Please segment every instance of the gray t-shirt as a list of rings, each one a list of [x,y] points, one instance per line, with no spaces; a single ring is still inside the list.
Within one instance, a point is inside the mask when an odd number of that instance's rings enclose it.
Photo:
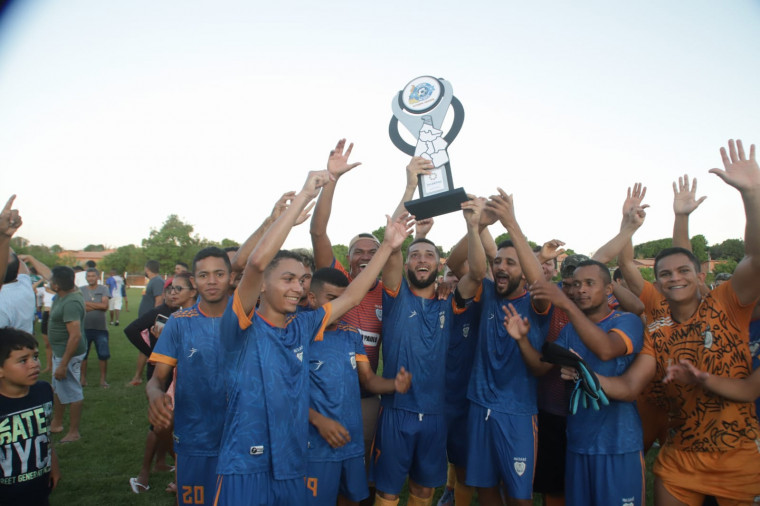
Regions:
[[[138,317],[141,316],[155,307],[155,297],[163,294],[163,287],[164,281],[161,277],[157,275],[150,280],[147,285],[138,310]]]
[[[95,310],[87,311],[84,320],[84,329],[108,330],[106,319],[107,308],[106,310]],[[106,286],[98,284],[93,290],[88,286],[84,287],[80,287],[85,303],[90,302],[100,303],[104,302],[108,302],[109,297],[109,291]]]

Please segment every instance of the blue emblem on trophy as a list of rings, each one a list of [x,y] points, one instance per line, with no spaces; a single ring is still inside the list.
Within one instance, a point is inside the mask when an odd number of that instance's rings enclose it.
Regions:
[[[434,168],[430,175],[419,177],[418,187],[420,192],[420,199],[405,202],[406,209],[419,220],[460,210],[460,203],[469,200],[463,188],[454,188],[447,149],[459,132],[464,119],[464,110],[461,103],[453,94],[453,88],[447,80],[430,76],[421,76],[408,83],[393,99],[392,104],[393,117],[389,126],[389,135],[395,146],[410,156],[420,156],[433,162]],[[398,130],[399,121],[417,140],[417,144],[413,146],[403,140]],[[446,135],[442,130],[443,121],[450,107],[454,113],[453,123]]]

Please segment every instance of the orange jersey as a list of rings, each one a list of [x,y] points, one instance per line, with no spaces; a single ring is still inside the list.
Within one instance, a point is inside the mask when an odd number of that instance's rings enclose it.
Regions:
[[[698,368],[716,376],[743,378],[751,373],[748,328],[754,304],[741,305],[730,282],[726,282],[704,296],[696,311],[689,320],[679,323],[672,320],[667,302],[657,302],[652,295],[647,313],[647,325],[643,353],[654,357],[656,361],[656,378],[663,378],[669,365],[684,359],[690,361]],[[683,385],[674,382],[661,386],[667,406],[670,426],[667,443],[678,449],[689,451],[725,451],[735,448],[759,444],[760,430],[752,403],[732,402],[697,385]],[[646,289],[655,289],[649,284]]]
[[[379,353],[382,337],[382,305],[383,283],[378,280],[358,305],[349,310],[341,319],[358,330],[362,337],[366,355],[372,368],[373,372],[377,372],[379,357]],[[332,267],[339,270],[348,278],[349,282],[354,280],[338,260],[334,258]]]

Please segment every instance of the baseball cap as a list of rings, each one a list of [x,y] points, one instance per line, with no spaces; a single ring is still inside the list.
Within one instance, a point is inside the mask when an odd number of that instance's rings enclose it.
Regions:
[[[590,260],[589,256],[578,254],[574,254],[566,257],[562,263],[561,270],[561,277],[563,278],[572,277],[575,269],[582,262]]]
[[[369,233],[361,233],[351,239],[348,249],[349,254],[354,246],[358,241],[363,239],[367,239],[371,240],[375,242],[378,249],[381,243],[373,234]]]

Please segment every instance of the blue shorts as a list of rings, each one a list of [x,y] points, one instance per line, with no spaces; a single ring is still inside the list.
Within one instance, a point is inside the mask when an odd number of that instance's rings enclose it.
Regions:
[[[177,499],[179,505],[213,505],[217,478],[216,471],[218,456],[189,456],[176,454],[176,473]]]
[[[468,406],[466,406],[454,416],[447,416],[447,451],[448,461],[458,468],[466,468],[467,456],[467,437],[468,431],[467,427],[468,411]]]
[[[424,487],[434,488],[445,484],[447,475],[446,446],[446,423],[443,415],[418,414],[404,410],[382,407],[380,415],[370,465],[370,481],[374,481],[377,490],[389,494],[398,495],[401,491],[407,475],[414,482]]]
[[[513,415],[493,411],[475,403],[471,403],[468,420],[468,451],[466,484],[480,488],[489,488],[497,486],[501,480],[506,487],[508,496],[515,499],[530,500],[532,496],[532,486],[535,469],[537,437],[537,415]]]
[[[84,334],[85,334],[87,350],[86,349],[85,360],[88,358],[91,346],[94,343],[99,360],[108,360],[110,357],[109,342],[109,334],[107,330],[85,329]]]
[[[306,493],[305,480],[301,478],[286,480],[275,480],[270,471],[243,475],[234,474],[230,475],[219,475],[215,506],[237,506],[241,505],[256,506],[289,506],[306,504]]]
[[[565,498],[567,506],[597,506],[620,505],[643,506],[645,499],[645,464],[642,452],[637,452],[609,455],[584,455],[567,451]]]
[[[363,455],[342,461],[334,462],[309,462],[306,481],[307,495],[307,504],[317,506],[334,506],[339,495],[353,502],[359,502],[369,496]]]

